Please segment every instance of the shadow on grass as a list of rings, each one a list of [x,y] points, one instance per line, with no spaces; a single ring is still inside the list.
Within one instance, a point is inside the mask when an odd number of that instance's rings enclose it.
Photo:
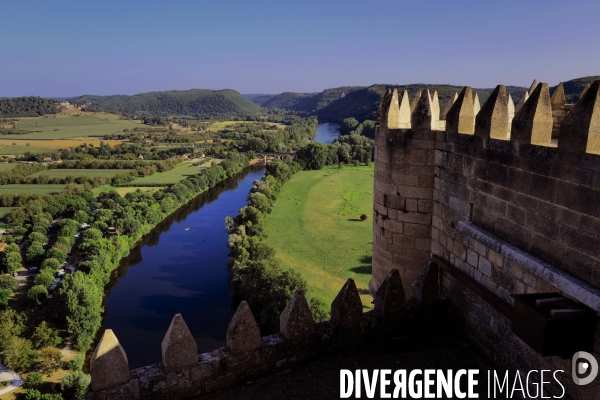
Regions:
[[[355,221],[362,222],[362,220],[357,218],[349,218],[348,221]]]
[[[351,268],[350,269],[351,272],[354,272],[358,274],[371,274],[372,272],[372,265],[368,264],[370,265],[364,265]]]

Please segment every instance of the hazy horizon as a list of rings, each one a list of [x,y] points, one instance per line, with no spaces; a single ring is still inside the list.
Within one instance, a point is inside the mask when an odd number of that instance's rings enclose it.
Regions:
[[[230,1],[217,3],[180,0],[167,3],[156,1],[122,3],[112,0],[99,3],[33,0],[5,4],[0,19],[0,33],[6,39],[0,48],[0,72],[5,79],[0,89],[0,98],[33,95],[47,97],[74,97],[86,94],[103,95],[128,95],[152,91],[231,88],[245,94],[295,92],[308,93],[341,86],[369,86],[375,83],[397,84],[426,83],[489,88],[502,84],[528,87],[534,79],[555,85],[560,81],[599,74],[600,56],[596,50],[600,37],[596,17],[600,11],[600,2],[589,0],[574,3],[535,0],[530,2],[498,3],[471,1],[454,2],[432,1],[425,6],[420,2],[308,1],[287,4],[270,0],[259,0],[251,3]]]

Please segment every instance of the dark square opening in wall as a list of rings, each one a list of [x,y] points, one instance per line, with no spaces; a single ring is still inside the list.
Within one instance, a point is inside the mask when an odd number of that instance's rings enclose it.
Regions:
[[[562,358],[570,358],[578,351],[584,351],[591,352],[593,347],[594,333],[597,317],[596,312],[590,308],[582,304],[566,298],[559,293],[513,294],[514,301],[512,331],[533,349],[544,356],[558,356]]]

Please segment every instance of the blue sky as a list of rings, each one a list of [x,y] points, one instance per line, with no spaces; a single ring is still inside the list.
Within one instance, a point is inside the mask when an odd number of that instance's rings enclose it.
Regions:
[[[491,1],[376,0],[228,1],[224,0],[118,1],[5,0],[0,2],[0,97],[25,95],[68,96],[87,94],[131,94],[148,91],[199,88],[217,89],[230,88],[246,93],[312,92],[344,85],[435,83],[492,87],[498,84],[529,86],[534,78],[552,84],[582,76],[600,75],[600,30],[598,26],[600,2],[596,0],[568,2],[563,0]]]

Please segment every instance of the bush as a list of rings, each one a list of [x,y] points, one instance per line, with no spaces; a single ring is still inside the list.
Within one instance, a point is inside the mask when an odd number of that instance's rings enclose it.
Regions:
[[[360,217],[360,220],[363,221],[367,220],[368,216],[366,214],[362,214]]]
[[[0,307],[7,307],[8,305],[8,299],[12,293],[12,290],[10,289],[0,289]]]

